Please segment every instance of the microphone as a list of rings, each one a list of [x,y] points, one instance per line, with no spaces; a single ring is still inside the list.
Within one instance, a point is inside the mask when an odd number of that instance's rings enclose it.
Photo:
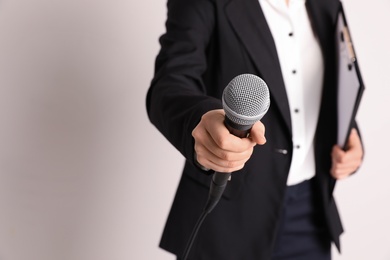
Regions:
[[[223,92],[222,99],[222,103],[225,114],[225,125],[231,134],[241,138],[248,137],[253,125],[265,115],[270,105],[270,99],[269,90],[265,82],[259,77],[252,74],[241,74],[232,79]],[[230,179],[231,173],[225,173],[215,172],[212,178],[209,194],[209,197],[204,210],[208,214],[218,203],[226,187],[228,180]]]

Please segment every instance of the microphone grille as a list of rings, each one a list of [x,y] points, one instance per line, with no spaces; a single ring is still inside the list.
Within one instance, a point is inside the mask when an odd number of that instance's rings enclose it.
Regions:
[[[225,89],[223,93],[222,101],[226,116],[233,122],[239,125],[247,126],[252,125],[262,118],[268,110],[270,103],[269,91],[267,85],[260,77],[250,74],[241,74],[232,79]]]

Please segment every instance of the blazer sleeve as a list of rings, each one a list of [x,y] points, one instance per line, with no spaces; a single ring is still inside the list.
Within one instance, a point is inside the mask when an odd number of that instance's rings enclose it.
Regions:
[[[155,74],[148,91],[146,103],[148,116],[151,121],[158,129],[189,161],[194,162],[194,141],[192,137],[192,131],[198,123],[203,114],[210,110],[217,109],[222,107],[220,100],[206,95],[206,87],[202,79],[207,67],[207,59],[206,54],[208,45],[213,33],[215,24],[214,6],[211,0],[168,0],[168,14],[166,24],[166,33],[160,37],[161,48],[155,63]]]

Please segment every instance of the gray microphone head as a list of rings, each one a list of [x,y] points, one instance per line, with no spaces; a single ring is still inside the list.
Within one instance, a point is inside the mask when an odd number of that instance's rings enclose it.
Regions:
[[[223,92],[222,100],[223,108],[228,119],[234,123],[241,126],[251,126],[263,117],[268,110],[270,103],[270,97],[268,88],[265,82],[260,77],[250,74],[241,74],[232,79]]]

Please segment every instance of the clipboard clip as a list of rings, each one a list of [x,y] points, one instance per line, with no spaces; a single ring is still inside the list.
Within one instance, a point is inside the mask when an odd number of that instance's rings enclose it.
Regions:
[[[344,26],[340,34],[341,41],[344,42],[345,42],[347,48],[348,56],[349,59],[351,63],[354,63],[356,61],[356,57],[354,49],[352,43],[349,30],[347,26]],[[350,71],[352,68],[352,64],[351,65],[350,63],[348,67]]]

